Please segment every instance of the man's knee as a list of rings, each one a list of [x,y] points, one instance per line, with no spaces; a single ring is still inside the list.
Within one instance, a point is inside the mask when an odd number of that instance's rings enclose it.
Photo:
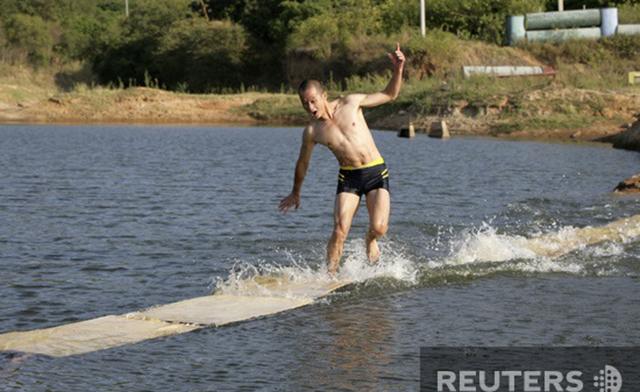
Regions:
[[[372,222],[369,229],[371,234],[375,236],[376,237],[380,237],[386,234],[388,227],[387,223],[385,222]]]
[[[345,241],[348,234],[349,229],[348,225],[347,225],[337,220],[334,226],[334,229],[332,234],[336,241],[343,242]]]

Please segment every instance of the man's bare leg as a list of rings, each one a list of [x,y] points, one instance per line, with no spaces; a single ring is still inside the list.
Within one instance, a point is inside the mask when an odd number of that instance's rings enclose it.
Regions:
[[[343,250],[343,246],[351,226],[353,218],[359,205],[360,199],[358,195],[351,193],[343,192],[336,195],[334,210],[334,228],[327,247],[327,256],[328,272],[333,275],[337,272]]]
[[[390,193],[385,189],[380,188],[370,191],[366,196],[366,202],[369,215],[370,224],[367,232],[366,239],[367,255],[370,263],[375,263],[379,260],[380,253],[377,242],[377,239],[384,235],[387,231],[390,212]]]

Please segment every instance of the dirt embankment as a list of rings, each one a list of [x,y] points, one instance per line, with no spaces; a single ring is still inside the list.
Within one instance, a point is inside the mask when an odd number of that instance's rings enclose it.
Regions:
[[[614,143],[616,147],[640,150],[639,125],[623,133],[640,116],[640,91],[633,89],[605,91],[570,88],[550,85],[518,94],[497,94],[475,99],[449,99],[446,92],[436,99],[426,114],[421,106],[406,102],[367,110],[365,114],[373,128],[395,130],[406,127],[411,120],[419,131],[428,129],[431,123],[446,120],[452,135],[470,135],[530,139],[597,141]],[[174,123],[302,125],[308,120],[295,94],[250,93],[222,95],[205,95],[183,94],[148,88],[109,89],[105,88],[85,88],[66,93],[50,89],[35,90],[29,94],[18,94],[13,91],[25,91],[18,88],[8,92],[0,90],[0,123]],[[4,83],[5,91],[10,86]]]
[[[445,120],[454,135],[498,136],[513,138],[561,140],[597,140],[614,143],[612,136],[625,130],[640,112],[640,92],[608,92],[589,90],[547,88],[530,92],[518,97],[497,96],[478,102],[454,100],[439,108],[435,114],[416,114],[412,107],[381,113],[374,110],[367,113],[371,127],[393,130],[405,127],[411,120],[418,129],[428,129],[431,122]],[[107,89],[97,88],[79,92],[53,94],[47,98],[33,99],[22,102],[0,102],[0,123],[175,123],[303,125],[306,117],[295,95],[259,93],[220,95],[196,95],[175,93],[149,88]],[[583,120],[574,126],[563,124],[554,128],[554,123],[541,121],[559,111],[570,114]],[[638,124],[635,128],[615,139],[616,146],[628,145],[638,150]],[[531,125],[539,123],[539,129]]]
[[[252,104],[262,99],[277,98],[277,94],[268,94],[252,93],[232,95],[201,95],[181,94],[148,88],[115,89],[95,89],[77,93],[67,93],[57,94],[45,99],[14,103],[0,102],[0,122],[73,123],[200,123],[225,124],[255,124],[261,122],[250,110]]]
[[[611,137],[631,127],[631,123],[640,117],[640,91],[603,91],[569,88],[547,88],[531,91],[518,96],[497,95],[479,102],[470,102],[466,100],[453,100],[437,108],[436,113],[425,114],[417,113],[413,107],[380,116],[373,115],[369,122],[376,128],[397,129],[404,127],[411,121],[419,131],[427,131],[433,122],[446,121],[450,131],[454,135],[492,136],[519,139],[539,139],[614,142]],[[618,138],[616,147],[628,144],[627,139]]]

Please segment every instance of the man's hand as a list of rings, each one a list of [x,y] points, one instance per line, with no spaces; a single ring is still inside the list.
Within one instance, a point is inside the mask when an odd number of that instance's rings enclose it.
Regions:
[[[297,210],[299,208],[300,204],[300,197],[298,194],[292,193],[286,197],[282,199],[279,205],[279,209],[282,213],[286,213],[291,207],[296,207],[293,209]]]
[[[395,69],[401,68],[404,64],[405,60],[405,57],[403,53],[400,49],[400,46],[398,41],[395,52],[393,53],[387,53],[390,58],[392,62]]]

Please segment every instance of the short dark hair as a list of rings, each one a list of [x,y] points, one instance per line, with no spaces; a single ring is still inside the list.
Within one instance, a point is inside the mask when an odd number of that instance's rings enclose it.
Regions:
[[[324,89],[322,85],[319,81],[311,79],[304,79],[300,84],[298,88],[298,93],[300,94],[308,90],[309,88],[314,87],[317,91],[319,93],[323,93]]]

